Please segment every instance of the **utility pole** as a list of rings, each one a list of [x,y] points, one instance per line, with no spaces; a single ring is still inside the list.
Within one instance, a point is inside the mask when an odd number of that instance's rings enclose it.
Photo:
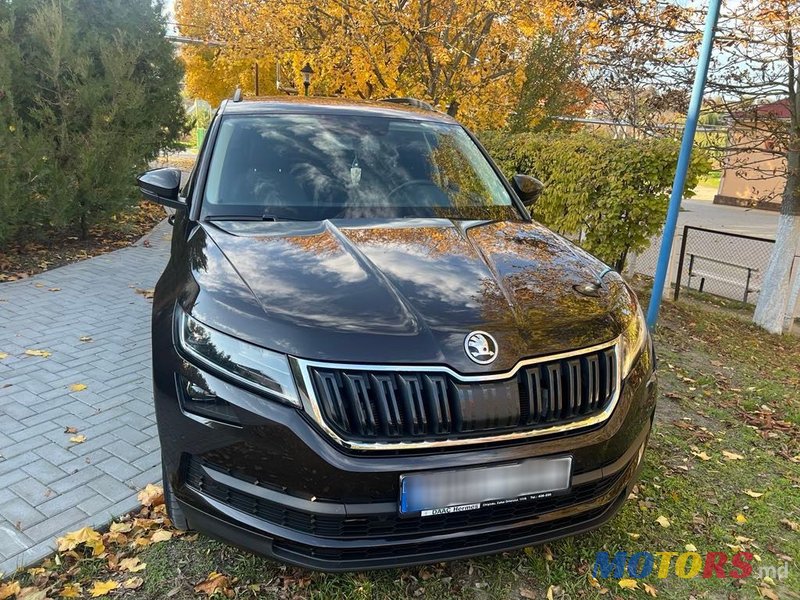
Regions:
[[[647,323],[651,331],[655,328],[667,276],[678,217],[700,111],[720,9],[721,0],[710,0],[694,83],[681,145],[664,231],[647,314]]]
[[[254,80],[255,96],[258,97],[259,95],[259,65],[257,61],[253,63]]]

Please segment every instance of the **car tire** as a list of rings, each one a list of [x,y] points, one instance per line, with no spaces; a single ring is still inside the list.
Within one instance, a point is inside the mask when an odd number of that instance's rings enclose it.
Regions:
[[[179,530],[184,531],[189,529],[188,522],[181,508],[176,499],[165,470],[162,463],[162,477],[164,496],[164,500],[168,516],[174,527]]]

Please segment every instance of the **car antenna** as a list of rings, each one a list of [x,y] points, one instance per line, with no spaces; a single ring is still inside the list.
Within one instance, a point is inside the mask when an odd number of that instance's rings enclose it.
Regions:
[[[237,87],[234,92],[232,99],[233,102],[237,102],[237,103],[242,101],[242,90],[240,86],[237,86]]]

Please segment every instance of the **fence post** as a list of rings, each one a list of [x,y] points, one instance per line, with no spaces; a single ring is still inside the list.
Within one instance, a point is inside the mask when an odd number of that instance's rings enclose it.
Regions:
[[[681,284],[686,250],[689,226],[685,225],[682,232],[682,237],[679,255],[677,274],[674,293],[674,301],[678,301],[679,297]]]
[[[638,258],[638,253],[630,253],[628,257],[623,271],[626,279],[632,280],[636,273],[636,269]]]
[[[748,267],[747,270],[747,274],[744,293],[744,298],[742,302],[747,303],[748,298],[750,289],[749,288],[751,279],[752,269]]]

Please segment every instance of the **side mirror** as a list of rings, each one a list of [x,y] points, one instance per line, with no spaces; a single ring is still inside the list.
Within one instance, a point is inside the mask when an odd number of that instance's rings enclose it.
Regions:
[[[539,197],[544,189],[544,184],[539,180],[531,176],[522,174],[515,174],[512,179],[512,187],[524,204],[529,207],[533,205]]]
[[[179,198],[179,193],[182,174],[181,170],[176,168],[160,168],[143,173],[137,178],[137,182],[142,195],[147,199],[172,208],[185,208],[187,203]]]

